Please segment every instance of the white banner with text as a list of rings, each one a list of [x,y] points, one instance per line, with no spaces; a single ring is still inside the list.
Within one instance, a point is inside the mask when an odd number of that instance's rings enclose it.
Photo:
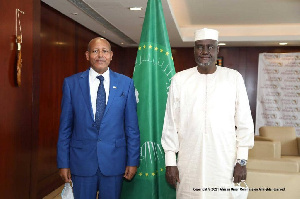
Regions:
[[[300,53],[261,53],[259,56],[258,75],[257,92],[256,122],[255,134],[259,134],[258,129],[262,126],[293,126],[296,130],[297,137],[300,137]]]

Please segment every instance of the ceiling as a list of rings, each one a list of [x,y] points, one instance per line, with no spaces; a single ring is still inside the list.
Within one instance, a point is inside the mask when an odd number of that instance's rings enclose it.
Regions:
[[[206,0],[161,0],[166,21],[171,47],[193,47],[194,31],[203,27],[217,29],[219,32],[219,42],[224,42],[228,46],[278,46],[278,42],[287,42],[289,46],[300,46],[300,0]],[[138,46],[147,4],[147,0],[41,0],[45,3],[91,30],[113,42],[118,45],[125,47]],[[142,7],[142,11],[130,11],[128,7]]]

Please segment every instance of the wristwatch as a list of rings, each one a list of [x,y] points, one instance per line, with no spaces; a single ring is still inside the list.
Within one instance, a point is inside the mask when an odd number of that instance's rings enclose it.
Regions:
[[[246,166],[247,162],[247,160],[243,159],[237,159],[237,163],[241,165],[242,166]]]

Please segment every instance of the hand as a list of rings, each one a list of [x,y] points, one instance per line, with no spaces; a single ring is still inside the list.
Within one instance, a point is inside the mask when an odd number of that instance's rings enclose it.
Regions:
[[[243,180],[246,180],[247,172],[246,166],[242,166],[238,163],[237,162],[234,168],[234,172],[233,175],[234,179],[234,183],[240,183],[242,179]]]
[[[62,179],[65,183],[70,182],[71,182],[71,173],[69,168],[60,168],[59,170],[59,174]]]
[[[128,180],[131,180],[134,176],[137,171],[137,167],[135,166],[127,166],[125,170],[125,173],[123,177]]]
[[[180,183],[179,174],[179,172],[177,166],[167,166],[166,169],[166,179],[169,184],[176,189],[177,182]]]

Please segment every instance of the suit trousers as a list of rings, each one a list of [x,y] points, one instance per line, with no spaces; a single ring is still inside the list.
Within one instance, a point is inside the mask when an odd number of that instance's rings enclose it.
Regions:
[[[74,198],[77,199],[96,199],[97,193],[98,190],[99,192],[99,199],[119,199],[120,197],[122,186],[123,179],[123,175],[111,176],[105,176],[101,173],[100,169],[98,169],[96,175],[92,176],[80,176],[72,175],[73,188]]]

